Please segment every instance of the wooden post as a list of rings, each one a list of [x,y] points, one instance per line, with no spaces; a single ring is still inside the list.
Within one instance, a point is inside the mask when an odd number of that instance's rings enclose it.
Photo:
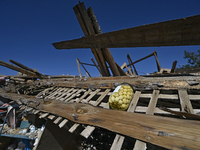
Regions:
[[[86,36],[90,35],[94,35],[95,33],[93,27],[91,23],[91,21],[88,15],[85,7],[83,2],[82,2],[77,5],[73,7],[73,9],[75,13],[81,27],[83,31]],[[110,76],[110,73],[107,66],[105,61],[101,50],[99,49],[92,49],[94,48],[91,49],[100,68],[103,76]]]
[[[114,76],[120,76],[120,73],[116,65],[111,53],[109,48],[102,48],[103,55],[108,63],[112,72]],[[92,21],[93,27],[96,35],[97,34],[102,34],[102,32],[96,17],[91,7],[90,6],[87,10],[89,16]]]
[[[172,66],[171,73],[174,73],[174,71],[176,67],[177,61],[174,61]]]
[[[76,58],[77,63],[79,72],[80,78],[82,78],[82,76],[79,63],[78,58]]]
[[[161,69],[161,67],[157,57],[157,52],[155,51],[153,52],[156,60],[158,71],[159,73]]]
[[[133,67],[136,74],[137,76],[138,74],[138,73],[135,67],[129,54],[127,54],[128,62],[129,60],[129,65],[132,66],[130,65],[131,63]]]
[[[82,66],[86,72],[86,73],[90,78],[91,76],[87,70],[84,66],[77,57],[78,62],[82,65]]]

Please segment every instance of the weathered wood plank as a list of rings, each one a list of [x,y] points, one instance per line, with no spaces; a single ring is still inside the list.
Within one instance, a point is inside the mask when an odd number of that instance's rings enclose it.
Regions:
[[[182,111],[185,112],[194,114],[194,113],[191,103],[189,99],[189,97],[186,90],[178,90],[179,95],[180,99],[181,107]]]
[[[78,103],[82,101],[92,90],[90,88],[88,91],[84,93],[85,94],[81,96],[76,102]]]
[[[33,72],[26,70],[22,68],[20,68],[11,64],[8,63],[0,60],[0,65],[11,69],[22,73],[28,75],[33,76],[31,77],[41,78],[43,77],[38,76]]]
[[[85,89],[80,89],[75,93],[73,94],[64,101],[68,102],[69,101],[80,93]]]
[[[20,97],[23,102],[33,101],[37,101],[41,102],[37,109],[57,115],[68,119],[78,123],[88,124],[100,127],[122,134],[147,142],[164,147],[170,149],[199,149],[200,144],[200,133],[196,131],[200,131],[200,121],[189,120],[172,118],[141,114],[136,113],[124,112],[114,110],[104,109],[92,106],[87,104],[75,103],[67,103],[62,101],[48,100],[48,103],[44,103],[40,100],[27,95],[22,95],[7,93],[0,91],[0,96],[11,99],[17,101]],[[29,104],[32,106],[35,104]],[[58,107],[60,109],[54,109]]]
[[[122,146],[124,140],[124,136],[123,136],[116,134],[116,136],[113,143],[112,142],[111,150],[120,150]],[[138,101],[141,93],[140,91],[136,91],[136,93],[135,93],[133,98],[131,102],[127,111],[130,112],[134,112]]]
[[[53,43],[53,46],[58,49],[62,49],[83,48],[106,48],[129,47],[141,47],[172,46],[195,45],[200,45],[200,40],[199,42],[200,34],[200,15],[168,21],[152,24],[126,29],[121,30],[107,33],[91,36],[81,37],[83,38],[78,39]]]
[[[154,90],[148,106],[146,113],[148,115],[153,115],[154,113],[154,112],[157,102],[159,94],[160,91],[158,90]],[[138,140],[137,139],[134,147],[134,150],[136,150],[140,148],[145,148],[146,147],[146,143]]]
[[[64,119],[59,125],[60,129],[61,128],[69,121],[66,119]]]
[[[40,114],[39,118],[46,118],[44,117],[48,116],[49,113],[45,113],[41,115]]]
[[[51,120],[52,120],[56,117],[54,115],[50,115],[47,117]]]
[[[120,136],[119,134],[116,134],[116,136],[112,145],[110,149],[111,150],[120,150],[122,146],[123,142],[125,138],[124,136]]]
[[[95,91],[91,93],[91,94],[85,101],[85,102],[89,102],[93,96],[94,97],[101,89],[96,89]]]
[[[59,117],[52,123],[56,124],[63,118],[61,117]]]
[[[88,126],[79,134],[86,138],[88,138],[95,129],[95,127],[93,126]]]

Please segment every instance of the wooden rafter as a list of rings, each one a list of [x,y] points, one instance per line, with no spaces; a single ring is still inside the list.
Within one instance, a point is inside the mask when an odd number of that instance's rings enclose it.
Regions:
[[[129,47],[148,47],[169,46],[173,46],[196,45],[200,45],[200,15],[195,15],[197,16],[193,16],[174,20],[168,21],[136,27],[121,30],[102,34],[90,36],[83,37],[79,39],[72,40],[53,43],[53,46],[58,49],[63,49],[86,48],[106,48]]]

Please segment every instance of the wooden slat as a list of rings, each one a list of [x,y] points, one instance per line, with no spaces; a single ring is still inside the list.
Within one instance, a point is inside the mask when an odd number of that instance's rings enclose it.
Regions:
[[[63,118],[61,117],[59,117],[52,123],[56,124]]]
[[[63,95],[63,96],[58,98],[57,100],[59,100],[64,101],[78,90],[79,89],[75,89],[73,88],[71,89],[64,94]]]
[[[178,95],[176,94],[159,94],[159,97],[157,98],[162,99],[178,99]],[[140,98],[151,98],[152,94],[142,94],[141,93]]]
[[[69,101],[76,96],[85,89],[81,89],[77,91],[77,92],[73,94],[64,101],[68,102]]]
[[[195,45],[200,45],[200,27],[199,29],[200,23],[200,15],[195,15],[197,16],[193,16],[185,18],[163,22],[147,25],[145,25],[128,29],[125,29],[117,31],[101,34],[93,36],[88,36],[73,40],[59,42],[57,43],[53,43],[53,46],[58,49],[62,49],[83,48],[106,48],[129,47],[139,47],[172,46]]]
[[[69,90],[69,88],[64,88],[66,87],[62,88],[63,89],[58,92],[57,92],[56,96],[55,94],[53,98],[55,99],[58,98],[62,95],[64,94],[62,93],[67,93],[65,92]]]
[[[188,95],[190,100],[200,100],[200,95]]]
[[[69,129],[70,134],[71,133],[72,133],[77,129],[80,124],[76,123]]]
[[[120,150],[122,146],[123,142],[125,138],[124,136],[120,136],[119,134],[116,134],[116,136],[112,145],[110,149],[111,150]]]
[[[49,113],[45,113],[41,115],[40,114],[39,118],[46,118],[44,117],[48,116]]]
[[[87,126],[81,133],[82,136],[86,138],[88,138],[95,129],[95,127],[91,126]],[[103,92],[101,96],[96,100],[98,101],[95,101],[93,105],[96,106],[100,103],[103,99],[110,91],[110,89],[107,89],[107,90]],[[106,104],[105,107],[107,106]]]
[[[37,98],[42,98],[43,96],[47,96],[46,95],[49,91],[54,89],[56,87],[52,87],[48,88],[42,91],[35,96]]]
[[[88,138],[95,129],[95,127],[93,126],[88,126],[79,134],[86,138]]]
[[[134,146],[133,150],[146,150],[146,144],[144,144],[144,142],[137,140]]]
[[[82,101],[92,90],[90,88],[88,91],[84,93],[85,94],[81,96],[76,102],[78,103]]]
[[[54,115],[50,115],[47,117],[51,120],[52,120],[56,117]]]
[[[73,88],[66,88],[62,93],[62,94],[57,97],[56,96],[56,100],[59,100],[63,97],[75,89]]]
[[[191,103],[189,99],[189,97],[186,90],[178,90],[179,95],[180,99],[181,107],[182,111],[185,112],[194,114],[194,113]]]
[[[116,134],[116,136],[113,143],[112,144],[111,148],[109,149],[112,150],[120,150],[122,146],[124,140],[124,136],[123,136]],[[127,111],[130,112],[134,112],[139,99],[141,93],[140,91],[136,91],[132,100],[131,101],[131,102]]]
[[[154,90],[151,98],[147,109],[146,114],[151,115],[155,114],[154,113],[154,112],[157,102],[159,94],[159,90]],[[142,149],[145,150],[146,146],[146,143],[138,140],[137,139],[133,150],[139,150],[137,149],[143,150],[139,148],[144,148]]]
[[[91,92],[91,94],[85,101],[85,102],[89,102],[93,96],[94,97],[101,89],[97,89],[93,92]]]
[[[97,106],[103,99],[110,91],[112,89],[106,89],[102,95],[97,99],[94,105],[95,106]]]
[[[64,88],[58,88],[57,90],[52,92],[49,96],[45,97],[45,99],[52,99],[50,98],[54,97],[54,95],[55,95]]]
[[[69,121],[66,119],[64,119],[59,125],[60,129],[61,128]]]
[[[37,110],[33,113],[36,114],[40,112],[40,110]]]

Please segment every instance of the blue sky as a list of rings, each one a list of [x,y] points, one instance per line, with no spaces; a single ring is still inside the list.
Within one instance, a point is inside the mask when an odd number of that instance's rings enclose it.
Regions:
[[[91,58],[95,58],[94,57],[90,49],[57,50],[52,45],[52,43],[67,40],[79,38],[84,35],[74,13],[73,8],[80,1],[72,0],[4,0],[0,0],[0,60],[7,62],[12,59],[21,63],[31,68],[36,68],[40,73],[51,75],[61,75],[63,74],[78,75],[78,69],[76,65],[76,58],[79,58],[83,62],[88,63],[92,63]],[[123,0],[125,1],[119,0],[85,0],[84,2],[87,9],[90,5],[92,7],[100,25],[103,33],[139,26],[141,25],[154,23],[196,15],[200,14],[200,0]],[[159,61],[162,68],[171,68],[173,61],[177,60],[179,65],[187,64],[187,60],[183,58],[184,54],[184,50],[191,51],[196,51],[200,49],[200,46],[180,46],[176,47],[124,48],[112,48],[110,49],[115,61],[121,66],[124,62],[128,62],[126,56],[129,53],[133,61],[134,61],[151,53],[155,50],[157,51]],[[152,57],[136,64],[136,68],[141,75],[144,73],[150,73],[156,71],[157,69],[154,57]],[[17,72],[7,68],[0,66],[0,74],[7,75],[16,75]],[[98,76],[99,74],[95,67],[87,66],[86,67],[92,76]],[[86,72],[81,68],[83,76]]]

